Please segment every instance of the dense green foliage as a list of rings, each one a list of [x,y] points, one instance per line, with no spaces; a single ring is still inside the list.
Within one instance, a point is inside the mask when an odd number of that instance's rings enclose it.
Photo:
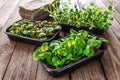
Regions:
[[[83,10],[79,12],[81,17],[78,19],[76,24],[78,25],[76,26],[90,26],[90,28],[95,28],[93,27],[101,28],[105,30],[108,30],[111,25],[112,25],[113,15],[113,10],[112,6],[108,6],[108,9],[106,10],[102,8],[95,6],[92,2],[89,7],[88,5],[86,8],[84,7],[83,6],[81,10]]]
[[[22,36],[30,37],[31,38],[35,38],[41,40],[45,40],[51,37],[59,30],[60,30],[60,26],[57,25],[57,23],[53,22],[41,21],[43,22],[37,21],[24,20],[20,20],[22,21],[15,22],[9,30],[10,33],[16,34]]]
[[[53,16],[58,23],[63,24],[76,25],[78,28],[82,26],[89,27],[89,29],[96,28],[101,28],[105,30],[108,30],[111,25],[112,25],[113,15],[113,10],[112,6],[108,6],[108,8],[107,9],[98,7],[92,3],[91,4],[87,6],[84,6],[79,10],[76,5],[74,8],[74,9],[69,8],[67,5],[63,5],[63,9],[61,9],[54,3],[55,4],[51,4],[54,8],[55,10],[53,11],[46,8],[43,8],[47,11]]]
[[[74,31],[76,30],[71,29],[70,32],[70,36],[66,38],[59,40],[55,40],[50,43],[50,44],[46,42],[42,44],[42,46],[33,53],[33,56],[34,60],[40,60],[46,63],[51,66],[55,67],[57,69],[69,64],[70,64],[79,60],[85,57],[93,56],[95,52],[95,50],[96,50],[100,48],[102,43],[105,42],[109,42],[106,39],[100,38],[97,39],[96,36],[91,35],[86,31],[82,30],[78,32]]]

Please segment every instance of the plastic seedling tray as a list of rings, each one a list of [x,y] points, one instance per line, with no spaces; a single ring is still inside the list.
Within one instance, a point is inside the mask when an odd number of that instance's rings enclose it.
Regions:
[[[57,39],[59,36],[59,32],[60,34],[61,29],[55,33],[52,37],[46,40],[41,40],[37,39],[24,36],[22,36],[10,33],[9,31],[8,33],[9,28],[13,27],[11,26],[7,28],[4,32],[7,34],[8,38],[12,40],[21,42],[30,44],[39,45],[40,45],[45,42],[49,42],[54,39]],[[60,26],[59,24],[60,28],[62,27]],[[20,19],[19,21],[21,21]],[[17,22],[18,22],[18,21],[17,20]]]
[[[101,58],[104,53],[104,52],[107,48],[107,44],[103,43],[100,48],[95,54],[94,56],[84,58],[78,61],[71,64],[65,66],[59,69],[54,69],[50,67],[50,66],[45,63],[41,61],[40,62],[42,66],[50,75],[54,77],[58,77],[70,72],[71,72],[77,68],[78,68],[83,65],[97,59]]]
[[[89,29],[89,27],[86,27],[82,26],[79,28],[78,28],[74,25],[61,24],[60,24],[62,28],[62,31],[66,31],[69,32],[71,28],[72,29],[73,29],[77,31],[80,30],[85,30],[90,32],[96,35],[102,35],[104,33],[104,29],[97,28]]]

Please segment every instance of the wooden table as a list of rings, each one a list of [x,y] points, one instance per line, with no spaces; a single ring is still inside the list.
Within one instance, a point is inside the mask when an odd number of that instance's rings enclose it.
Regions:
[[[106,38],[110,41],[108,45],[108,48],[103,57],[99,60],[94,61],[81,67],[73,72],[65,75],[61,77],[57,78],[53,78],[46,73],[44,69],[43,69],[38,61],[34,61],[32,57],[32,54],[36,46],[22,43],[9,40],[5,33],[3,32],[5,28],[12,24],[14,22],[20,19],[21,19],[18,10],[18,5],[21,5],[31,0],[0,0],[0,25],[4,27],[3,28],[1,32],[0,30],[0,80],[120,80],[120,5],[118,5],[115,7],[115,11],[114,20],[112,27],[106,32],[102,36]],[[103,0],[104,5],[106,5],[108,2],[107,0]],[[115,2],[117,2],[120,0],[112,0]],[[109,2],[111,4],[114,2]]]

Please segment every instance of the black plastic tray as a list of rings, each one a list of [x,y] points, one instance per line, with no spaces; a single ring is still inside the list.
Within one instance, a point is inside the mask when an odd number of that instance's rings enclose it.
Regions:
[[[42,66],[50,75],[54,77],[58,77],[70,72],[71,72],[77,68],[78,68],[84,64],[88,63],[94,60],[101,58],[104,53],[104,52],[107,48],[107,44],[103,43],[99,51],[94,54],[96,55],[93,56],[84,58],[78,61],[63,67],[59,69],[53,69],[47,66],[48,65],[41,61],[40,62]]]
[[[12,40],[21,42],[30,44],[39,45],[39,47],[42,43],[46,42],[50,42],[51,40],[56,39],[59,37],[59,32],[60,34],[61,29],[57,32],[55,33],[57,34],[55,34],[50,38],[46,40],[41,40],[33,38],[22,36],[18,36],[20,35],[13,34],[9,32],[8,33],[9,28],[13,27],[11,26],[7,28],[6,28],[4,32],[7,34],[8,38]],[[60,24],[59,26],[61,27]],[[19,21],[21,21],[20,19]],[[18,22],[18,21],[17,20],[17,22]]]
[[[77,31],[80,30],[85,30],[90,32],[96,35],[102,35],[104,33],[104,29],[97,28],[89,29],[89,27],[86,27],[82,26],[79,28],[78,28],[74,25],[61,24],[60,24],[62,28],[62,31],[67,32],[65,31],[69,32],[71,28],[72,29],[73,29]]]

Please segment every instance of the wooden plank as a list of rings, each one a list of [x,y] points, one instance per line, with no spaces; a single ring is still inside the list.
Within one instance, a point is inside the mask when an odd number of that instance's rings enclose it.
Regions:
[[[19,13],[18,10],[18,6],[16,9],[12,14],[7,21],[7,23],[6,21],[4,26],[6,26],[2,28],[4,29],[0,32],[0,80],[2,80],[2,78],[3,78],[7,67],[13,53],[15,45],[16,45],[16,42],[14,41],[9,41],[9,40],[5,34],[4,34],[3,30],[7,27],[8,27],[14,22],[20,19]],[[13,5],[11,4],[13,3],[9,4],[9,5]],[[0,12],[1,14],[1,9]],[[13,6],[15,6],[14,4]],[[22,0],[25,1],[23,3],[26,1]]]
[[[116,6],[117,11],[120,13],[120,4],[119,6],[120,2],[120,0]]]
[[[95,61],[94,61],[88,64],[84,65],[78,69],[76,69],[72,74],[71,72],[71,77],[72,79],[70,80],[100,80],[98,79],[102,80],[106,80],[105,79],[103,72],[101,68],[101,64],[100,66],[99,60]]]
[[[120,43],[116,36],[113,34],[111,30],[110,30],[106,32],[105,35],[105,36],[109,41],[108,49],[104,56],[101,60],[102,63],[105,71],[106,76],[108,80],[119,80],[120,78],[120,64],[119,60],[120,62],[120,57],[119,53]]]
[[[17,43],[13,41],[9,41],[9,39],[5,36],[7,35],[3,34],[3,31],[0,35],[0,80],[2,80],[3,77],[8,64],[10,59],[12,55],[12,53],[14,50],[14,48],[16,44]]]
[[[115,20],[114,19],[113,24],[110,29],[112,30],[112,31],[116,36],[119,40],[120,42],[120,24]]]
[[[7,0],[0,0],[0,12],[1,10],[1,9]],[[0,33],[2,29],[2,25],[0,23]]]
[[[120,63],[119,60],[120,62],[120,57],[119,53],[120,43],[118,39],[119,38],[116,38],[119,37],[120,33],[118,32],[119,28],[120,30],[119,25],[116,21],[117,20],[114,20],[113,25],[112,25],[110,30],[109,30],[105,33],[105,37],[109,40],[108,49],[107,51],[101,60],[103,66],[106,76],[107,79],[110,80],[119,80],[120,78]],[[104,5],[108,4],[107,0],[101,0],[106,4]],[[117,37],[114,35],[114,33],[118,36]],[[117,10],[116,12],[118,13]]]
[[[17,20],[18,15],[13,14],[15,15],[13,16],[15,17],[11,16],[5,25],[4,29],[0,32],[0,80],[2,80],[3,77],[9,62],[11,58],[12,54],[14,50],[14,48],[16,44],[16,42],[14,41],[10,41],[7,36],[8,35],[5,35],[3,30],[10,25],[12,25],[10,24],[14,22],[14,20]]]
[[[4,5],[7,0],[0,0],[0,9],[1,9],[3,5]]]
[[[116,11],[114,16],[117,21],[117,23],[118,21],[120,25],[120,13],[117,12]]]
[[[2,25],[0,25],[0,33],[2,29]]]
[[[0,12],[1,10],[1,9],[7,0],[0,0]],[[1,31],[3,26],[0,24],[0,33]]]
[[[13,11],[19,3],[20,0],[7,0],[5,4],[4,4],[0,10],[0,23],[3,27],[4,25]]]
[[[33,61],[32,53],[33,53],[35,46],[22,43],[20,43],[18,42],[14,52],[11,58],[11,60],[9,64],[5,75],[3,79],[4,80],[35,80],[36,74],[37,64],[39,64],[35,61]],[[24,49],[23,47],[24,45]]]
[[[36,78],[36,80],[47,80],[48,79],[48,75],[44,70],[40,64],[39,62],[38,66]]]
[[[50,76],[49,75],[43,68],[40,63],[39,61],[39,63],[37,73],[36,80],[70,80],[70,78],[68,74],[65,75],[57,78],[54,78]]]

